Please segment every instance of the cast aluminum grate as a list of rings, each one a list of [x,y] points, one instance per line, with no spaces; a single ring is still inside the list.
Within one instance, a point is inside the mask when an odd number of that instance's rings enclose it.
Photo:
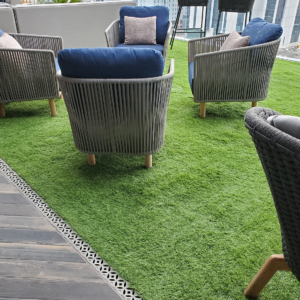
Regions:
[[[0,170],[13,185],[34,205],[75,248],[103,277],[107,279],[108,283],[126,300],[143,300],[133,290],[128,287],[128,283],[118,275],[116,271],[113,271],[109,265],[92,249],[90,245],[83,241],[77,233],[53,211],[37,193],[20,177],[9,166],[5,161],[0,158]]]

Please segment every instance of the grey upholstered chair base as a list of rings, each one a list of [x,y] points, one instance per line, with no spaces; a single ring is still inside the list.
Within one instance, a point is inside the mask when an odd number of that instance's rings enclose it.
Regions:
[[[63,48],[62,39],[61,37],[40,36],[20,34],[9,34],[14,37],[24,49],[12,49],[0,48],[0,60],[1,64],[0,75],[0,117],[5,117],[4,104],[10,102],[14,102],[44,99],[49,99],[49,103],[52,116],[56,116],[56,111],[54,99],[59,97],[59,88],[57,80],[55,76],[57,71],[55,61],[55,57],[59,51]]]
[[[112,22],[109,27],[105,30],[105,34],[107,43],[107,47],[117,47],[115,46],[119,44],[119,30],[120,24],[119,20],[115,20],[117,21]],[[166,38],[164,43],[163,56],[165,64],[166,67],[168,49],[169,39],[172,32],[172,23],[170,20],[167,33]]]
[[[281,229],[282,241],[282,248],[284,255],[272,255],[266,262],[254,278],[245,291],[244,295],[252,298],[256,298],[267,283],[278,270],[292,271],[292,272],[300,282],[300,196],[300,140],[289,135],[270,125],[267,121],[268,117],[274,115],[280,115],[278,112],[265,108],[258,107],[249,109],[245,117],[246,126],[253,140],[267,178],[273,198]]]
[[[145,156],[145,167],[152,167],[152,154],[157,152],[162,148],[164,140],[167,112],[168,105],[174,73],[174,60],[172,59],[170,65],[169,71],[167,75],[158,77],[139,79],[80,79],[64,77],[58,72],[57,76],[64,98],[68,112],[74,140],[76,148],[80,151],[88,155],[88,162],[91,166],[95,164],[95,154],[111,154],[124,155]]]
[[[206,102],[252,102],[252,106],[257,106],[257,101],[262,101],[267,97],[271,74],[280,42],[280,39],[259,45],[223,51],[219,51],[229,34],[215,36],[191,40],[188,43],[188,64],[194,61],[194,80],[193,87],[194,101],[200,103],[200,117],[204,118],[206,114]]]

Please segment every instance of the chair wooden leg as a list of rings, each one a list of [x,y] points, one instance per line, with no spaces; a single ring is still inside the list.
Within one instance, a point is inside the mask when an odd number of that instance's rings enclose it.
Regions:
[[[248,298],[257,298],[260,293],[270,280],[273,276],[278,270],[290,271],[290,270],[284,258],[284,257],[283,253],[279,255],[271,255],[261,268],[248,286],[244,292],[244,296]]]
[[[4,103],[0,103],[0,117],[5,117]]]
[[[59,94],[59,98],[62,99],[63,99],[63,95],[61,91]]]
[[[151,168],[152,166],[152,155],[146,155],[145,158],[145,167],[147,168]]]
[[[94,166],[96,164],[95,155],[93,154],[87,154],[88,163],[90,166]]]
[[[257,107],[258,102],[257,101],[253,101],[252,103],[252,107]]]
[[[55,103],[54,99],[49,99],[49,103],[51,114],[52,117],[56,117],[57,113],[56,110]]]
[[[206,103],[200,103],[200,118],[205,118],[206,116]]]

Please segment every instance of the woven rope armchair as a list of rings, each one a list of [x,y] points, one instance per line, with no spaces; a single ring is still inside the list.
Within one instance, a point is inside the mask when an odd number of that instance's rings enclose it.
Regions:
[[[300,140],[289,135],[270,125],[266,120],[269,116],[276,115],[281,115],[277,112],[266,108],[257,107],[249,110],[246,115],[245,120],[246,126],[254,142],[266,175],[276,208],[281,229],[283,255],[272,255],[266,262],[246,289],[244,295],[252,298],[256,298],[264,287],[278,270],[292,271],[292,272],[300,282]]]
[[[107,47],[115,47],[120,43],[119,40],[120,22],[121,21],[117,20],[113,22],[109,25],[109,27],[105,30],[105,34],[107,43]],[[165,64],[166,66],[168,49],[169,39],[172,32],[172,22],[170,21],[165,41],[164,43],[163,56]]]
[[[168,74],[164,76],[140,79],[83,79],[71,78],[62,76],[58,73],[57,77],[60,84],[68,112],[75,144],[76,148],[80,151],[87,154],[88,158],[88,164],[93,165],[96,163],[95,158],[95,154],[107,154],[145,156],[145,165],[147,168],[152,167],[152,154],[157,152],[162,148],[164,141],[167,111],[168,105],[174,73],[174,61],[172,58]]]
[[[9,34],[19,42],[23,49],[12,49],[0,48],[0,116],[5,117],[4,104],[10,102],[15,102],[42,99],[49,99],[49,103],[51,112],[51,116],[56,116],[56,111],[54,99],[59,97],[59,89],[56,77],[56,67],[55,58],[57,54],[63,47],[62,37],[41,36],[22,34]]]
[[[200,102],[200,117],[205,119],[206,111],[206,102],[242,102],[251,101],[253,106],[257,106],[257,101],[263,100],[267,97],[271,74],[280,42],[280,39],[270,42],[254,46],[245,47],[232,50],[223,51],[219,51],[222,45],[228,36],[227,34],[197,39],[192,40],[188,42],[188,63],[194,62],[194,70],[193,93],[195,102]]]

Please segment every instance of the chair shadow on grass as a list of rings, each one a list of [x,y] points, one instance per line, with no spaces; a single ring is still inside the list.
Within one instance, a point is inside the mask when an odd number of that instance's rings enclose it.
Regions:
[[[17,102],[13,102],[5,103],[5,118],[11,118],[9,119],[18,118],[24,118],[40,116],[47,116],[51,117],[50,109],[49,106],[48,99],[44,99],[40,100],[27,101]],[[55,99],[55,103],[57,103],[56,101],[61,99]]]
[[[216,119],[214,118],[229,119],[233,120],[236,119],[242,119],[243,121],[246,111],[251,108],[251,102],[208,102],[206,105],[206,118],[202,119],[199,116],[200,107],[200,103],[196,103],[192,106],[193,114],[193,118],[198,118],[204,122],[208,119]]]
[[[125,176],[137,174],[141,172],[151,172],[152,168],[148,169],[144,167],[144,156],[124,155],[97,154],[96,155],[96,166],[89,166],[86,159],[86,155],[80,152],[79,157],[83,156],[81,160],[77,165],[78,171],[83,178],[94,178],[95,175],[111,176],[111,178],[115,178],[117,176]],[[153,166],[155,168],[155,160]]]

